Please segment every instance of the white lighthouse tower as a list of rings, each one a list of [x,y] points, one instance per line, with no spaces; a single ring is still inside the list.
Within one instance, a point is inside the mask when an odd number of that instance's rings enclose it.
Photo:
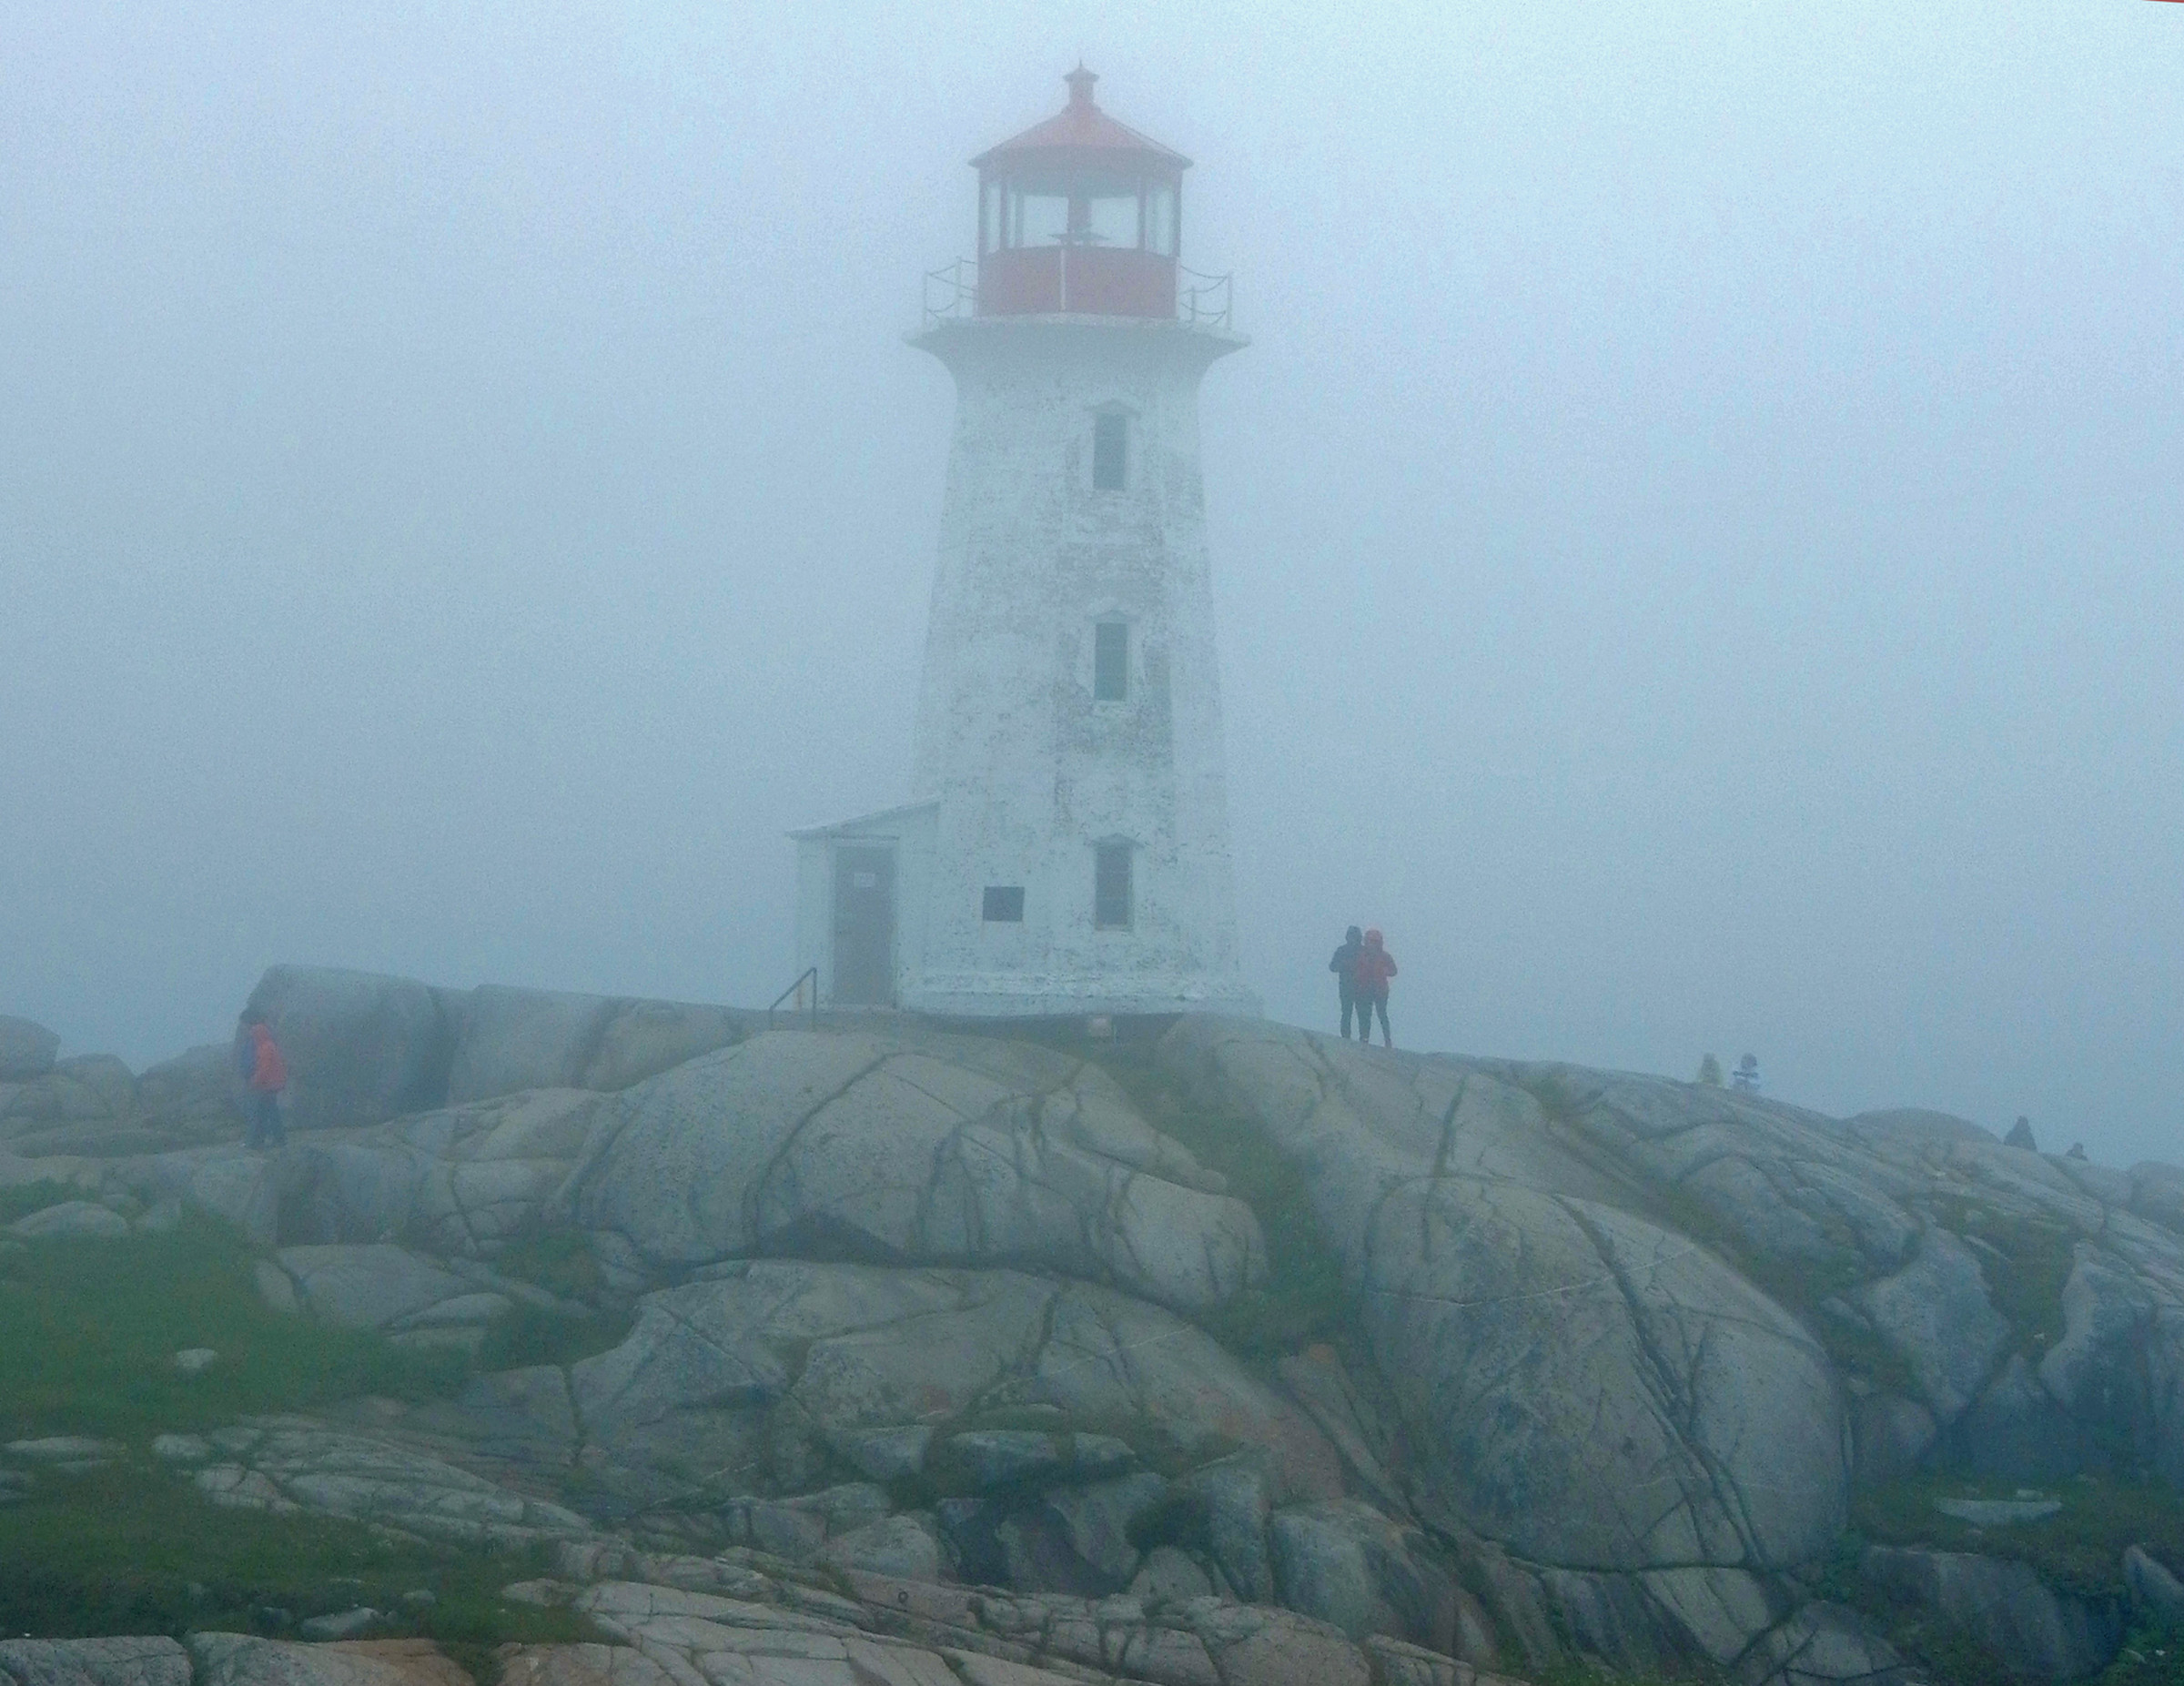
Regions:
[[[1112,119],[1094,103],[1092,72],[1077,69],[1062,113],[979,156],[979,244],[975,284],[950,271],[914,343],[941,359],[956,379],[957,407],[915,737],[912,804],[800,833],[799,948],[826,1003],[971,1016],[1157,1014],[1196,1009],[1257,1011],[1239,973],[1198,424],[1198,388],[1207,368],[1246,342],[1228,330],[1225,281],[1193,286],[1178,263],[1184,157]]]

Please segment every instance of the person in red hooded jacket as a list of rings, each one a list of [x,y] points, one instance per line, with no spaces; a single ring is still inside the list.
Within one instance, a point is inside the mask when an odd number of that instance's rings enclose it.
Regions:
[[[1367,930],[1356,963],[1354,992],[1359,1015],[1360,1039],[1370,1045],[1373,1013],[1377,1011],[1384,1045],[1392,1048],[1387,1007],[1390,982],[1397,974],[1396,964],[1385,948],[1382,933],[1377,928]]]
[[[280,1096],[288,1079],[285,1061],[262,1015],[247,1012],[242,1017],[236,1045],[238,1069],[247,1086],[250,1107],[245,1136],[246,1147],[284,1146],[285,1131],[280,1110]]]

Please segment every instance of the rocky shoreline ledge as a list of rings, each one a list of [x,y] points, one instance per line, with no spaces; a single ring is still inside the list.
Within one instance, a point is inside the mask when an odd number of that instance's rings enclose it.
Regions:
[[[2184,1677],[2164,1671],[2184,1594],[2184,1170],[2042,1155],[1932,1112],[1835,1119],[1745,1094],[1562,1065],[1385,1053],[1262,1022],[1188,1017],[1128,1045],[978,1034],[889,1016],[783,1029],[733,1010],[276,967],[256,992],[294,1074],[288,1146],[246,1152],[224,1047],[135,1074],[102,1057],[65,1061],[35,1025],[0,1028],[1,1267],[217,1233],[265,1326],[361,1343],[439,1381],[103,1434],[52,1408],[0,1420],[0,1521],[119,1471],[236,1519],[339,1524],[440,1550],[529,1554],[500,1596],[581,1638],[437,1647],[402,1610],[356,1606],[251,1634],[6,1641],[0,1674],[12,1681],[187,1682],[552,1676],[555,1686],[663,1671],[679,1685],[1133,1680],[1178,1686],[1564,1678],[1571,1668],[1760,1683]],[[196,1363],[215,1380],[241,1361],[207,1343]]]

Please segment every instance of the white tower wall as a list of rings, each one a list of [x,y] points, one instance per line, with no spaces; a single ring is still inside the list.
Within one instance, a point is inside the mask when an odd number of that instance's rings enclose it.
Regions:
[[[944,321],[917,340],[952,370],[958,405],[916,730],[915,792],[937,803],[922,909],[904,909],[920,933],[899,986],[902,1005],[937,1013],[994,1015],[1157,1011],[1197,1007],[1257,1010],[1239,976],[1226,809],[1221,724],[1198,444],[1198,387],[1208,366],[1244,343],[1238,336],[1176,322],[1081,318],[973,318]],[[1095,927],[1095,860],[1098,844],[1131,844],[1131,917],[1126,929]],[[1095,626],[1105,619],[1127,625],[1127,695],[1120,702],[1094,700]],[[1125,488],[1094,488],[1095,429],[1102,413],[1125,418]],[[983,918],[987,886],[1023,887],[1021,924]]]

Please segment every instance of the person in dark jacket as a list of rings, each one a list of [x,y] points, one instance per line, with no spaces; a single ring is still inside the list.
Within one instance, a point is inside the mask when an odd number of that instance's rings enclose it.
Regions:
[[[280,1095],[288,1082],[285,1061],[262,1015],[245,1013],[236,1041],[237,1066],[248,1090],[249,1106],[244,1144],[248,1148],[278,1147],[285,1146],[285,1130],[280,1113]]]
[[[1370,1045],[1372,1015],[1377,1009],[1384,1045],[1392,1047],[1387,1007],[1390,982],[1397,974],[1396,964],[1385,948],[1381,932],[1376,928],[1365,931],[1355,970],[1355,992],[1360,1040]]]
[[[1348,928],[1344,943],[1333,954],[1328,969],[1338,977],[1340,1011],[1340,1034],[1345,1040],[1350,1038],[1353,1012],[1357,1009],[1355,988],[1357,961],[1362,948],[1362,933],[1360,927],[1353,925]],[[1368,1028],[1360,1023],[1360,1033],[1369,1035]]]

